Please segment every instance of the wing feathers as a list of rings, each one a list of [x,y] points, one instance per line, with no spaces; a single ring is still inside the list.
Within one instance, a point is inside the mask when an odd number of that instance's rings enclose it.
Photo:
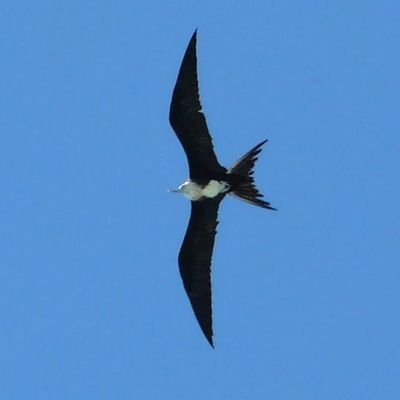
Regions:
[[[195,31],[191,39],[184,55],[172,97],[169,117],[170,123],[173,128],[185,151],[188,161],[191,179],[201,179],[207,171],[221,172],[225,172],[225,168],[221,167],[214,152],[212,140],[208,130],[206,120],[201,108],[198,83],[196,47],[197,37],[197,31]]]
[[[191,203],[192,205],[190,220],[182,245],[179,255],[179,263],[180,271],[184,286],[191,303],[194,312],[200,326],[209,343],[213,346],[212,313],[211,278],[211,262],[216,232],[219,204],[224,196],[222,195],[212,199],[208,199]]]

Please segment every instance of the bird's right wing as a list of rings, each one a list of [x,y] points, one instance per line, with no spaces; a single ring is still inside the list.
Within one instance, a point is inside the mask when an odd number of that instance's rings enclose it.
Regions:
[[[191,179],[202,179],[201,173],[209,171],[218,172],[227,171],[219,163],[215,154],[211,137],[208,130],[206,120],[203,113],[199,95],[197,65],[196,47],[197,31],[195,31],[185,52],[181,65],[173,92],[170,108],[170,112],[169,117],[170,123],[183,147],[188,160]]]
[[[195,315],[201,328],[209,343],[213,346],[212,313],[211,270],[211,263],[217,224],[218,212],[219,205],[224,195],[220,195],[212,199],[207,199],[190,203],[192,206],[190,220],[181,248],[179,255],[179,267],[184,286],[192,306]]]

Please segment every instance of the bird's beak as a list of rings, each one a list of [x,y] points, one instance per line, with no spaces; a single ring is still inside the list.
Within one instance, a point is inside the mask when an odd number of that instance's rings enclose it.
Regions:
[[[167,191],[167,192],[172,193],[178,193],[181,191],[178,189],[170,189],[168,190]]]

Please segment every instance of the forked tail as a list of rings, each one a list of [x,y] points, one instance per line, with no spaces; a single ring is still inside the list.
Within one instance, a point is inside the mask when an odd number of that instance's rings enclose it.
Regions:
[[[235,196],[245,201],[260,207],[272,210],[277,210],[271,206],[270,203],[262,199],[263,195],[257,189],[253,178],[255,164],[258,159],[258,154],[262,151],[262,147],[268,140],[264,140],[249,151],[237,161],[235,165],[227,171],[228,173],[239,177],[238,184],[233,187],[230,194]]]

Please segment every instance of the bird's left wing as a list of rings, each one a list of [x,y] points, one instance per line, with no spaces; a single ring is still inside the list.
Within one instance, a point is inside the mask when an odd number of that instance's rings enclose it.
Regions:
[[[219,204],[225,195],[220,195],[214,198],[197,201],[192,201],[192,206],[189,224],[182,245],[179,255],[179,267],[184,286],[192,306],[195,315],[201,328],[209,343],[213,346],[212,313],[211,272],[211,263],[217,224],[218,212]]]
[[[211,136],[210,135],[200,101],[198,84],[197,61],[196,51],[197,31],[195,31],[185,52],[174,89],[171,102],[169,118],[170,123],[183,147],[187,157],[189,166],[190,177],[196,179],[202,179],[201,173],[209,171],[216,172],[224,172],[227,170],[220,165],[215,154]]]

